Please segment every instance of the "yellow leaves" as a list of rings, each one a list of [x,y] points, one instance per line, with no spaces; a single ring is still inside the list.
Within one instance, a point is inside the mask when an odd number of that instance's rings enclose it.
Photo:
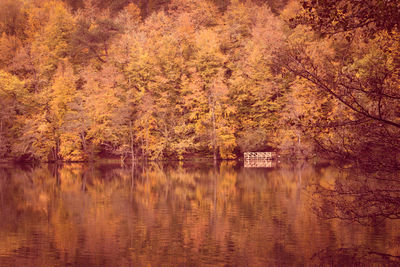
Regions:
[[[227,29],[228,32],[235,35],[237,34],[240,35],[244,35],[248,34],[249,29],[248,25],[250,22],[250,15],[247,8],[244,3],[238,0],[233,0],[230,5],[226,13],[225,14],[225,20],[227,24],[228,28],[229,26],[232,28]],[[233,37],[235,36],[230,36]]]
[[[25,87],[24,82],[20,81],[17,77],[2,70],[0,70],[0,141],[0,158],[6,155],[9,146],[13,145],[13,139],[19,135],[20,128],[22,128],[23,122],[23,118],[22,116],[28,108],[29,94]]]
[[[24,7],[25,3],[21,0],[1,0],[0,5],[1,6],[0,13],[0,33],[5,33],[8,35],[13,35],[19,38],[23,38],[23,33],[25,25],[26,19],[26,15],[24,11]]]
[[[223,111],[223,115],[225,118],[235,114],[237,113],[237,108],[234,106],[229,105],[229,106],[226,107]]]
[[[58,73],[55,78],[55,80],[51,88],[50,100],[50,105],[52,113],[56,116],[57,120],[57,124],[61,126],[64,122],[65,117],[67,113],[70,109],[69,104],[74,100],[76,92],[74,76],[72,68],[67,64],[67,66],[61,65],[59,66]]]
[[[295,0],[290,0],[283,10],[280,12],[280,16],[283,20],[284,21],[290,21],[288,20],[294,17],[300,12],[301,8],[301,6],[299,2]]]
[[[196,38],[196,44],[197,50],[196,57],[193,62],[193,64],[196,68],[199,76],[206,89],[217,92],[219,90],[213,90],[212,88],[216,89],[225,87],[223,83],[221,83],[222,73],[222,68],[225,61],[225,56],[221,52],[219,47],[219,43],[218,36],[216,32],[209,29],[199,32]]]
[[[91,23],[88,29],[89,32],[93,32],[97,31],[100,25],[99,25],[95,23]]]
[[[70,50],[70,39],[75,23],[73,16],[68,11],[63,3],[58,1],[52,1],[40,11],[45,13],[48,18],[43,26],[35,32],[34,39],[32,43],[32,53],[36,63],[41,73],[46,79],[50,79],[57,67],[59,62],[66,58]]]
[[[293,94],[288,98],[282,99],[291,77],[277,77],[273,54],[284,46],[285,38],[281,19],[275,16],[266,5],[260,6],[238,0],[232,1],[223,16],[210,1],[190,0],[172,0],[168,10],[151,14],[142,22],[139,8],[131,2],[113,18],[107,11],[101,13],[93,1],[85,5],[85,9],[72,14],[61,0],[30,3],[27,13],[27,58],[32,58],[33,68],[21,74],[28,80],[39,104],[33,112],[43,115],[34,127],[41,155],[59,150],[64,159],[78,160],[85,141],[90,146],[110,149],[112,153],[131,153],[132,145],[135,151],[154,157],[176,156],[182,158],[185,153],[201,150],[209,153],[218,150],[222,158],[234,158],[239,136],[244,147],[257,142],[256,147],[264,147],[272,142],[270,137],[277,127],[276,123],[289,113],[290,119],[306,114],[314,119],[313,114],[331,116],[335,112],[326,96],[317,94],[307,81],[298,79],[291,89]],[[308,48],[303,51],[317,64],[327,64],[339,48],[332,39],[317,43],[314,33],[298,26],[287,39],[290,45]],[[4,34],[0,41],[0,51],[15,50],[20,44]],[[293,104],[284,116],[279,113],[287,100]],[[9,61],[9,56],[5,53],[0,56],[0,61]],[[292,2],[292,7],[285,12],[294,12],[298,6]]]
[[[125,8],[124,10],[128,13],[131,19],[134,23],[139,23],[140,19],[141,21],[140,9],[133,3],[129,3]]]
[[[11,67],[9,66],[13,63],[12,61],[17,51],[21,46],[22,44],[20,40],[17,37],[13,36],[8,36],[4,31],[0,39],[0,66],[6,66]]]
[[[80,144],[81,141],[80,136],[74,133],[63,133],[60,137],[60,152],[59,152],[63,159],[67,161],[80,161],[84,160],[82,149]]]
[[[0,95],[3,99],[9,97],[14,98],[16,101],[18,97],[20,100],[27,92],[24,86],[24,82],[19,80],[16,76],[10,74],[4,71],[0,70]]]
[[[195,32],[195,30],[191,20],[191,16],[189,14],[185,13],[180,16],[179,15],[177,26],[177,32],[181,38],[183,38],[187,39],[193,36]]]
[[[219,44],[219,39],[217,33],[211,29],[205,29],[197,33],[196,38],[196,44],[199,50],[199,53],[206,55],[209,54],[209,55],[218,54],[220,45]]]
[[[237,157],[236,156],[233,152],[237,145],[233,130],[227,126],[222,126],[224,127],[219,127],[216,132],[217,136],[217,142],[219,149],[220,155],[222,159],[234,159]]]
[[[347,66],[346,70],[354,74],[358,78],[365,80],[373,78],[382,79],[387,75],[386,73],[390,72],[395,71],[397,67],[396,58],[399,58],[398,50],[399,46],[398,44],[400,39],[398,36],[396,42],[396,37],[388,36],[384,33],[380,33],[374,40],[370,41],[369,45],[360,50],[354,57],[354,61],[352,65]]]
[[[214,26],[218,24],[220,16],[216,7],[212,3],[208,1],[194,0],[174,0],[171,4],[178,16],[178,21],[177,26],[183,22],[187,27],[188,33],[190,32],[192,33],[201,29]]]
[[[42,124],[39,124],[37,130],[42,134],[48,131],[49,129],[49,128],[48,124],[44,123],[40,123]]]
[[[32,149],[32,155],[37,159],[41,161],[47,161],[51,159],[51,155],[52,149],[56,146],[56,142],[52,139],[48,138],[51,136],[47,135],[42,135],[44,136],[39,136],[39,138],[34,140],[31,145]]]

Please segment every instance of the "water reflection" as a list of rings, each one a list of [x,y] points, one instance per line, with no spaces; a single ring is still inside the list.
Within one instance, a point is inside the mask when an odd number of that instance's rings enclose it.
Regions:
[[[346,169],[342,169],[332,174],[330,181],[319,181],[315,183],[311,183],[305,188],[310,197],[310,207],[319,218],[326,219],[337,219],[351,223],[356,223],[369,227],[364,229],[369,229],[378,233],[382,236],[382,241],[386,244],[384,252],[372,246],[364,246],[343,247],[335,248],[329,247],[317,253],[313,256],[313,260],[320,262],[330,262],[334,265],[342,265],[341,263],[348,261],[358,265],[370,265],[372,261],[377,264],[382,264],[390,266],[398,266],[400,263],[400,229],[398,224],[391,221],[400,219],[400,173],[382,171],[370,173],[362,170]],[[376,227],[381,224],[383,227]]]
[[[308,191],[313,195],[313,208],[320,217],[325,218],[338,218],[343,220],[354,221],[366,225],[371,225],[383,223],[387,219],[400,219],[400,173],[396,172],[382,172],[367,173],[360,170],[341,170],[336,176],[333,183],[324,183],[326,184],[317,183],[309,186]]]
[[[118,165],[87,165],[83,164],[26,166],[0,166],[0,265],[55,266],[135,266],[148,265],[157,266],[170,265],[255,266],[300,265],[333,261],[331,256],[343,251],[358,250],[362,247],[377,254],[400,255],[398,224],[394,221],[386,222],[376,226],[367,226],[345,223],[340,220],[321,220],[310,207],[318,203],[309,196],[317,197],[308,189],[333,184],[343,178],[337,168],[330,167],[316,168],[301,165],[274,169],[248,169],[234,162],[225,162],[217,166],[202,164],[151,165],[122,168]],[[322,194],[319,199],[326,198]]]
[[[310,262],[312,265],[317,266],[329,265],[332,266],[349,266],[347,265],[356,266],[399,266],[400,262],[400,257],[389,254],[376,251],[372,250],[369,248],[361,246],[355,246],[357,247],[345,248],[334,248],[336,249],[328,248],[320,251],[313,256]]]
[[[276,167],[277,163],[277,162],[272,160],[268,160],[262,159],[264,160],[244,160],[244,167],[247,168],[271,168]]]

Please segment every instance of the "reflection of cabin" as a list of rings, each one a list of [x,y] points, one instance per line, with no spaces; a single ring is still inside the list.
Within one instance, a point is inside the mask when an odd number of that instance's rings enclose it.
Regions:
[[[244,163],[244,167],[247,168],[270,168],[274,167],[273,161],[269,160],[245,160]]]
[[[277,157],[276,152],[245,152],[244,155],[244,167],[268,168],[274,167],[273,166],[272,160],[276,158]]]
[[[247,160],[272,160],[276,158],[276,152],[245,152],[244,155],[244,159]]]

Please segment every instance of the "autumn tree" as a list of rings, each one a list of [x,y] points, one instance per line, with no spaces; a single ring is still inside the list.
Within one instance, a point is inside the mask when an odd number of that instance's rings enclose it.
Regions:
[[[18,51],[22,45],[21,41],[16,37],[12,35],[7,35],[4,31],[0,38],[0,68],[4,69],[9,70],[13,63],[15,57]]]
[[[112,39],[119,31],[119,27],[111,17],[108,10],[104,10],[99,8],[94,1],[86,1],[84,8],[79,10],[76,15],[76,25],[71,34],[71,43],[74,48],[71,52],[71,58],[75,64],[85,65],[94,60],[98,61],[101,64],[106,62],[109,52]]]
[[[299,25],[293,32],[287,50],[281,50],[277,64],[283,64],[284,68],[297,77],[307,86],[303,90],[309,90],[311,94],[319,94],[321,101],[317,115],[307,117],[310,123],[307,128],[312,134],[319,148],[339,157],[350,158],[364,158],[373,163],[372,158],[381,158],[383,151],[389,149],[394,152],[389,160],[396,165],[396,156],[399,152],[393,144],[399,141],[399,116],[396,111],[399,107],[398,82],[398,40],[399,36],[395,9],[392,2],[384,3],[369,1],[357,3],[341,1],[333,6],[329,2],[321,1],[312,6],[306,0],[303,5],[303,14],[295,18],[293,22],[310,26],[317,32],[311,31],[306,27]],[[386,16],[390,19],[384,21],[380,15],[374,15],[375,9],[384,8]]]
[[[24,83],[15,76],[3,71],[0,71],[0,105],[3,107],[0,112],[0,159],[12,152],[12,147],[18,137],[19,130],[23,123],[22,116],[29,111],[28,106],[29,96]]]
[[[0,13],[0,33],[4,33],[8,35],[16,36],[19,38],[24,38],[25,20],[26,18],[24,12],[24,2],[19,0],[2,0],[0,3],[1,8]]]
[[[398,3],[394,1],[337,2],[333,4],[328,1],[295,1],[187,0],[119,1],[40,0],[18,1],[1,0],[0,23],[0,68],[2,72],[4,110],[1,116],[2,153],[12,152],[15,157],[45,160],[93,160],[96,155],[130,157],[133,163],[140,156],[153,159],[173,158],[182,159],[187,155],[202,155],[231,160],[244,151],[279,149],[293,155],[307,157],[319,151],[339,158],[384,157],[394,166],[398,160],[399,122],[399,46]],[[18,94],[9,92],[25,92],[30,101]]]
[[[21,133],[18,139],[16,152],[21,156],[38,160],[51,161],[64,159],[65,160],[81,160],[81,144],[79,141],[79,136],[75,136],[75,132],[68,132],[69,116],[71,112],[71,104],[75,101],[76,89],[76,78],[71,67],[67,61],[59,64],[52,86],[47,87],[40,92],[32,96],[33,104],[32,110],[30,114],[26,114],[24,123],[21,129]]]
[[[121,132],[121,129],[115,127],[114,115],[117,108],[120,104],[118,97],[118,82],[119,76],[115,69],[111,66],[106,66],[99,70],[95,67],[91,65],[84,69],[81,74],[85,77],[85,83],[82,89],[78,94],[79,100],[77,107],[79,108],[75,115],[80,123],[77,125],[80,130],[80,139],[86,149],[85,153],[93,160],[96,153],[101,152],[115,153],[119,144],[118,136]]]
[[[72,48],[71,45],[71,38],[74,27],[74,18],[62,2],[57,1],[46,2],[42,8],[42,11],[46,12],[48,17],[44,25],[38,29],[38,31],[34,34],[34,38],[31,49],[35,65],[37,68],[41,79],[45,86],[48,84],[55,72],[60,62],[69,57]]]
[[[348,1],[342,0],[333,2],[326,0],[315,1],[305,0],[301,1],[302,8],[301,13],[290,20],[292,25],[301,24],[310,25],[316,31],[323,34],[333,34],[343,32],[351,32],[357,29],[361,29],[373,35],[374,32],[383,30],[389,32],[399,30],[400,12],[400,3],[397,1],[377,1],[373,0],[359,1]]]
[[[249,7],[244,11],[250,22],[247,30],[250,38],[245,38],[246,42],[241,50],[240,55],[242,56],[230,70],[230,89],[231,107],[236,111],[232,114],[230,123],[235,126],[239,146],[241,151],[247,151],[267,149],[274,146],[277,141],[276,132],[281,125],[281,113],[284,105],[285,81],[275,74],[271,66],[273,53],[279,49],[284,40],[281,23],[277,17],[273,15],[268,6],[264,5],[260,7],[256,6]]]

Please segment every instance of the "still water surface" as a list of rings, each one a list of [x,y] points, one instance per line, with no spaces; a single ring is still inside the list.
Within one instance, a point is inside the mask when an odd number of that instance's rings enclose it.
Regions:
[[[343,170],[330,166],[318,167],[298,164],[274,169],[260,168],[244,168],[240,162],[227,162],[215,166],[203,163],[167,166],[154,164],[133,169],[129,166],[76,164],[27,166],[0,165],[0,266],[253,266],[303,266],[357,264],[373,264],[394,266],[400,262],[396,255],[400,255],[400,230],[398,220],[387,220],[374,224],[338,219],[324,220],[318,212],[324,209],[331,211],[332,201],[325,201],[323,191],[315,189],[315,185],[323,185],[327,188],[335,188],[336,181],[346,179]]]

